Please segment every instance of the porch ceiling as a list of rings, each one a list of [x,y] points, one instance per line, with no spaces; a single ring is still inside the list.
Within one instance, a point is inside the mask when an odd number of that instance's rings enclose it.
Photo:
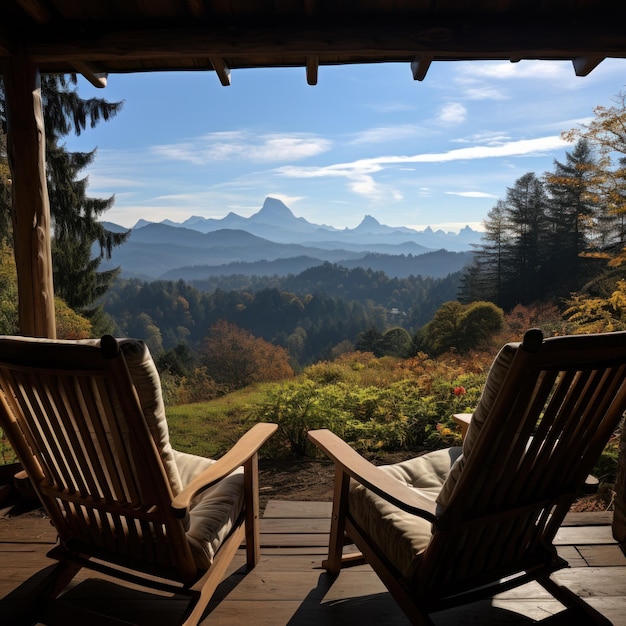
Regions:
[[[355,63],[404,62],[411,66],[414,78],[423,79],[432,61],[495,59],[515,61],[526,59],[573,60],[576,73],[584,76],[606,57],[626,57],[625,8],[609,0],[383,0],[4,0],[0,7],[0,58],[8,58],[21,51],[44,72],[79,72],[101,86],[100,74],[168,70],[215,70],[223,84],[228,84],[229,69],[296,66],[307,68],[307,81],[315,84],[318,66]]]

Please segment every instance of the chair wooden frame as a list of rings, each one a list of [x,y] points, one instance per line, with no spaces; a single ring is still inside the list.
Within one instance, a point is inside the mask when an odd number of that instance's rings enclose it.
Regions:
[[[185,626],[197,624],[241,543],[245,540],[247,567],[252,569],[259,560],[258,450],[276,430],[276,424],[256,424],[227,452],[174,497],[162,460],[150,431],[124,357],[115,338],[104,337],[100,347],[69,342],[20,342],[7,354],[0,354],[0,423],[32,483],[35,490],[58,533],[60,543],[48,555],[60,561],[45,586],[48,599],[57,597],[83,566],[149,588],[190,596]],[[196,496],[244,466],[245,507],[207,569],[198,568],[186,537],[185,520]],[[30,604],[33,610],[44,604],[42,598]]]
[[[408,487],[373,465],[328,430],[309,431],[309,438],[335,462],[336,473],[328,558],[322,564],[333,577],[338,575],[342,567],[363,558],[371,565],[413,624],[433,624],[428,614],[485,598],[535,579],[571,612],[584,612],[595,624],[611,623],[571,591],[555,583],[549,575],[568,564],[557,553],[552,541],[591,469],[626,410],[626,332],[544,339],[539,330],[528,331],[516,351],[496,397],[444,509],[417,490]],[[351,481],[356,481],[395,506],[432,523],[432,534],[414,578],[406,580],[379,546],[357,522],[350,509],[348,495]],[[360,553],[344,555],[344,545],[355,544]]]

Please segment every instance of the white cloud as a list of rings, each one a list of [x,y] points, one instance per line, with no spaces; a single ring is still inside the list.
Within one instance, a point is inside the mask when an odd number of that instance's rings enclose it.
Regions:
[[[530,60],[523,60],[518,63],[513,63],[504,61],[482,62],[478,62],[472,65],[471,75],[476,78],[481,77],[502,80],[528,78],[535,80],[543,80],[570,79],[574,72],[570,61],[552,61]]]
[[[276,174],[290,178],[312,179],[317,178],[347,178],[349,188],[356,194],[369,197],[380,196],[388,191],[375,181],[373,175],[387,167],[417,163],[442,163],[463,160],[537,155],[561,148],[568,144],[558,136],[549,136],[535,139],[512,141],[496,145],[482,145],[460,148],[440,153],[427,153],[408,156],[385,156],[323,166],[299,166],[291,165],[280,167],[274,170]]]
[[[186,142],[155,146],[151,149],[153,153],[161,158],[187,162],[197,165],[202,165],[213,162],[236,160],[254,162],[274,162],[299,160],[318,155],[329,150],[332,144],[330,140],[315,135],[304,133],[272,133],[258,135],[248,131],[227,131],[208,134]]]
[[[454,143],[473,144],[501,145],[510,141],[512,141],[510,135],[495,131],[492,132],[488,131],[481,133],[476,133],[467,137],[454,139],[450,140]]]
[[[296,166],[285,166],[276,169],[278,173],[288,177],[303,178],[330,177],[352,177],[358,174],[369,174],[377,172],[389,165],[412,163],[438,163],[472,159],[536,155],[564,147],[569,144],[558,136],[550,136],[534,139],[513,141],[493,146],[476,146],[456,149],[439,153],[427,153],[409,156],[383,156],[374,158],[357,160],[350,163],[344,163],[318,167]]]
[[[467,109],[460,103],[446,103],[440,110],[438,117],[438,121],[445,124],[458,124],[464,122],[467,116]]]
[[[405,139],[420,134],[421,130],[414,125],[405,125],[381,127],[368,129],[355,134],[350,142],[352,145],[366,144],[387,143],[392,141]]]
[[[483,192],[472,191],[458,192],[447,191],[446,194],[470,198],[497,198],[498,196],[491,194]]]
[[[290,206],[294,204],[303,199],[303,196],[297,196],[270,192],[265,195],[277,199],[283,202],[285,205]]]
[[[472,100],[506,100],[510,98],[501,90],[489,85],[476,85],[474,86],[466,86],[462,95],[467,99]]]

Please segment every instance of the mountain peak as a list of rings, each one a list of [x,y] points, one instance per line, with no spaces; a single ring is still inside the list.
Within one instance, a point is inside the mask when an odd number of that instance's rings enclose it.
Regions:
[[[365,215],[360,225],[375,225],[379,226],[381,224],[380,223],[377,219],[370,215]]]
[[[379,231],[382,226],[379,221],[370,215],[366,215],[361,222],[354,230],[358,232],[359,231],[370,231],[373,229]]]
[[[262,217],[266,219],[269,218],[272,220],[281,219],[295,219],[295,217],[291,210],[280,200],[272,197],[266,197],[261,210],[253,217]]]

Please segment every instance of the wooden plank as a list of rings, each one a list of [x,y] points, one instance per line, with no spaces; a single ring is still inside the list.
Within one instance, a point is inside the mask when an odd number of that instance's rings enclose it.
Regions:
[[[626,556],[618,545],[595,545],[591,546],[578,546],[577,550],[588,565],[593,566],[611,567],[618,566],[626,566]],[[626,584],[626,580],[623,582]]]
[[[582,597],[609,596],[614,596],[619,597],[624,596],[624,592],[626,588],[626,567],[589,567],[587,568],[580,568],[564,569],[557,572],[552,575],[552,579],[559,583],[564,585],[574,592]]]
[[[284,547],[288,546],[307,547],[323,547],[327,548],[329,540],[327,534],[278,534],[261,535],[261,548],[272,547]]]
[[[304,533],[309,534],[318,533],[328,535],[330,527],[330,520],[326,518],[271,518],[264,517],[260,522],[261,533],[270,534],[279,533],[283,534],[296,533]]]
[[[10,543],[31,544],[36,543],[55,544],[57,540],[57,533],[54,527],[52,526],[49,518],[41,517],[20,516],[15,518],[0,518],[0,544]]]
[[[561,526],[584,526],[607,525],[611,525],[613,518],[613,511],[605,511],[603,512],[571,512],[567,514]]]
[[[583,558],[575,546],[557,546],[557,552],[559,556],[567,561],[570,567],[585,567],[589,564]]]
[[[309,518],[313,519],[318,518],[330,518],[332,511],[332,503],[328,502],[288,501],[269,500],[263,515],[264,518]]]
[[[571,545],[580,544],[584,545],[595,544],[614,544],[615,540],[612,535],[611,526],[591,526],[589,527],[561,527],[558,531],[554,541],[554,545]]]
[[[394,626],[409,626],[409,622],[368,564],[344,569],[334,582],[320,565],[327,552],[329,518],[293,516],[294,510],[300,511],[300,503],[270,501],[269,516],[261,520],[262,557],[256,568],[247,572],[245,550],[241,547],[226,572],[227,578],[220,584],[201,625],[206,626],[240,626],[243,622],[258,626],[317,626],[358,623]],[[554,573],[553,579],[581,596],[617,626],[626,625],[626,565],[619,565],[625,560],[614,540],[606,541],[610,534],[610,526],[571,527],[561,528],[563,543],[557,547],[559,554],[577,566]],[[45,517],[23,516],[14,518],[0,518],[0,598],[17,589],[52,562],[44,556],[57,537],[54,529]],[[541,619],[560,612],[563,607],[536,583],[531,583],[499,595],[492,601],[481,602],[433,615],[434,626],[502,626],[528,626],[530,619]],[[175,609],[160,599],[152,601],[145,595],[123,591],[123,596],[132,606],[137,615],[154,615]],[[106,591],[107,585],[90,584],[73,592],[70,598],[86,598],[84,606],[93,607],[87,591],[96,589]],[[306,508],[319,515],[329,510],[329,503],[305,503]],[[282,509],[291,515],[283,519],[270,515]],[[77,579],[82,581],[94,575],[84,570]],[[591,541],[570,544],[576,537]],[[148,623],[170,624],[159,618]],[[97,601],[106,607],[105,595]],[[304,545],[321,541],[325,545]],[[118,605],[121,595],[114,593]],[[269,547],[273,543],[286,545]]]

